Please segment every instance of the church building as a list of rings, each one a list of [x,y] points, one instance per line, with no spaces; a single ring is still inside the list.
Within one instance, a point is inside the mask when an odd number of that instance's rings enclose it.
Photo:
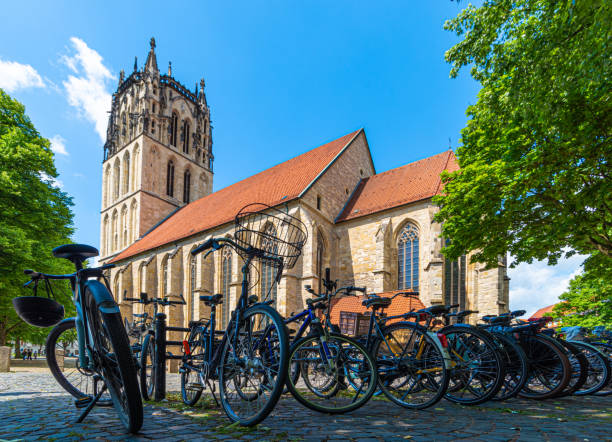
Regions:
[[[262,172],[212,193],[213,162],[211,118],[202,80],[192,91],[177,81],[169,68],[167,74],[159,73],[153,40],[143,69],[135,63],[133,72],[127,76],[121,72],[118,88],[114,95],[104,150],[101,222],[101,263],[112,262],[117,266],[109,272],[112,288],[125,316],[142,311],[142,307],[124,301],[124,297],[137,297],[141,291],[153,296],[185,296],[187,306],[167,308],[170,324],[179,326],[206,316],[208,310],[199,300],[200,295],[221,293],[225,299],[218,311],[219,326],[224,326],[240,292],[242,259],[228,247],[203,259],[202,254],[192,257],[190,251],[210,237],[232,236],[235,215],[246,204],[257,202],[277,207],[298,218],[306,225],[308,237],[302,255],[293,269],[285,269],[279,284],[273,284],[274,270],[257,264],[257,281],[251,292],[262,297],[271,296],[282,316],[299,311],[310,296],[304,288],[307,284],[319,290],[326,268],[331,268],[331,277],[343,285],[365,286],[369,293],[384,293],[399,290],[416,290],[423,305],[450,303],[479,311],[480,315],[500,313],[508,309],[508,280],[504,257],[494,269],[469,262],[469,255],[451,262],[440,253],[443,243],[440,225],[432,220],[437,209],[431,198],[441,191],[440,172],[459,168],[451,150],[379,174],[375,169],[365,131],[360,129],[323,144]]]

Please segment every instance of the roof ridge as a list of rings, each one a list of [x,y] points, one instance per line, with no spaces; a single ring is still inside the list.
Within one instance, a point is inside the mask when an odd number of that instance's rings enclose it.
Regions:
[[[378,177],[403,168],[410,166],[412,166],[424,161],[433,159],[434,158],[443,155],[449,151],[444,151],[412,162],[387,170],[371,176],[372,177]],[[448,163],[448,158],[447,161],[446,166]]]

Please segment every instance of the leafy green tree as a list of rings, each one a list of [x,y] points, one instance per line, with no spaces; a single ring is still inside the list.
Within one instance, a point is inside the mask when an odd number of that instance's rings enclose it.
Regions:
[[[21,287],[27,279],[22,271],[27,268],[50,273],[68,273],[74,270],[68,261],[51,257],[51,249],[58,245],[71,242],[69,237],[73,232],[72,199],[53,184],[58,175],[54,165],[54,157],[48,140],[40,136],[25,113],[24,106],[0,89],[0,346],[18,338],[22,341],[38,342],[49,331],[29,326],[18,317],[13,308],[12,298],[31,294]],[[56,284],[54,290],[57,300],[64,305],[69,314],[72,305],[67,284]],[[39,295],[46,295],[42,289]]]
[[[595,254],[584,262],[584,273],[575,277],[570,283],[568,290],[559,297],[563,302],[556,305],[553,311],[553,315],[561,320],[562,325],[578,325],[588,327],[603,325],[612,329],[612,283],[612,270],[609,265],[608,259],[600,254]]]
[[[446,257],[455,258],[471,250],[476,250],[473,260],[495,265],[499,256],[511,252],[516,263],[547,259],[551,265],[564,255],[598,253],[609,268],[612,264],[612,143],[612,71],[612,6],[603,0],[486,0],[481,7],[468,6],[455,18],[446,22],[445,28],[464,38],[444,54],[451,66],[451,77],[456,77],[462,68],[471,66],[471,74],[482,86],[476,103],[467,108],[468,124],[462,131],[462,145],[456,149],[461,170],[444,174],[444,194],[435,199],[441,207],[436,219],[443,223],[443,235],[453,241],[444,250]],[[585,278],[579,278],[570,291],[579,293],[585,283]]]

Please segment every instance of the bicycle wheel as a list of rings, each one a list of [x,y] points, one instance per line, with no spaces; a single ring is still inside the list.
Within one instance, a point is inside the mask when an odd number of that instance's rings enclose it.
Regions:
[[[77,399],[87,396],[96,396],[103,384],[103,380],[91,370],[81,367],[79,357],[74,360],[67,360],[65,353],[66,346],[77,340],[75,318],[70,318],[61,322],[53,328],[47,337],[46,342],[46,357],[47,363],[52,374],[58,383],[70,394]],[[105,392],[96,404],[102,406],[112,406],[112,402],[108,392]],[[57,360],[58,353],[61,354],[62,362],[61,367]]]
[[[601,352],[607,356],[609,362],[612,366],[612,344],[605,343],[601,342],[595,342],[591,344],[596,346]],[[612,394],[612,376],[609,383],[604,387],[600,390],[594,393],[594,395],[599,396],[607,396]]]
[[[529,374],[527,380],[523,389],[519,392],[519,396],[531,399],[546,399],[554,397],[563,391],[567,386],[570,381],[572,371],[570,362],[563,348],[554,339],[541,334],[534,335],[526,334],[520,334],[520,343],[527,356],[529,363]]]
[[[110,394],[112,401],[121,421],[129,432],[136,433],[141,428],[143,421],[143,408],[138,383],[137,372],[126,332],[117,305],[103,305],[99,307],[93,293],[97,291],[102,299],[110,297],[106,287],[97,281],[91,280],[85,284],[85,299],[89,324],[94,341],[94,347],[97,354],[100,371]],[[108,312],[115,309],[111,307],[116,307],[117,312]]]
[[[445,327],[439,331],[446,336],[448,343],[448,350],[453,363],[450,373],[449,387],[444,397],[449,401],[465,405],[474,405],[482,403],[495,396],[503,384],[505,376],[505,366],[498,343],[488,333],[474,327],[459,325]]]
[[[566,353],[570,361],[572,372],[571,378],[569,383],[565,390],[558,394],[557,397],[564,397],[573,394],[583,386],[587,379],[588,369],[588,361],[584,354],[574,345],[571,343],[562,339],[557,339],[558,342],[567,350]]]
[[[423,409],[431,406],[438,402],[445,394],[449,383],[449,376],[444,356],[438,345],[423,327],[417,324],[409,322],[399,322],[383,328],[383,337],[375,342],[372,353],[376,360],[378,375],[378,383],[383,392],[390,400],[403,407],[413,409]]]
[[[208,337],[200,326],[193,326],[190,331],[188,338],[189,354],[185,354],[180,368],[181,378],[181,394],[183,402],[187,405],[192,406],[196,404],[200,398],[204,388],[200,375],[197,370],[201,368],[205,363],[207,340]]]
[[[527,379],[528,371],[528,367],[527,358],[522,348],[513,340],[507,336],[501,333],[491,333],[502,346],[502,354],[505,358],[506,372],[503,384],[497,394],[491,399],[497,401],[506,400],[516,396],[523,387]]]
[[[587,395],[595,393],[601,390],[609,383],[611,374],[610,371],[610,366],[607,357],[595,347],[584,342],[578,341],[570,341],[573,345],[577,347],[587,359],[588,363],[587,372],[587,377],[586,381],[582,387],[575,391],[574,395]]]
[[[287,385],[294,398],[307,407],[319,412],[334,414],[352,411],[364,405],[374,393],[377,387],[377,375],[375,361],[363,346],[354,339],[339,334],[329,334],[325,339],[319,335],[314,335],[303,338],[295,342],[289,353],[289,367],[298,367],[301,382],[296,382],[296,376],[288,376]]]
[[[150,400],[154,397],[155,376],[154,357],[155,345],[154,338],[151,334],[147,334],[143,342],[140,357],[140,386],[142,397],[146,400]]]
[[[277,403],[285,384],[288,368],[288,338],[285,324],[277,311],[265,304],[256,304],[245,310],[242,314],[236,330],[236,324],[232,323],[220,357],[219,366],[219,385],[221,402],[225,412],[231,420],[245,426],[255,425],[267,417]]]

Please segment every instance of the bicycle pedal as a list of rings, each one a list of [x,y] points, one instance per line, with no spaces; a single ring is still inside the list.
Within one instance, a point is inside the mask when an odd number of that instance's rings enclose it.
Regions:
[[[74,400],[75,407],[79,409],[87,407],[91,402],[94,399],[90,396],[84,396],[80,398]]]
[[[186,389],[196,391],[201,391],[205,388],[200,384],[194,383],[190,383],[186,385]]]

